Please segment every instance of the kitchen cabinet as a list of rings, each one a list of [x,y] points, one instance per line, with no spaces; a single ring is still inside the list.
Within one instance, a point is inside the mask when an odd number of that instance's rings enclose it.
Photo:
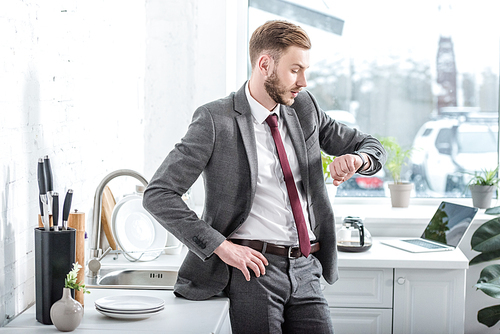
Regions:
[[[375,237],[374,246],[366,253],[339,253],[339,268],[340,280],[331,286],[324,283],[324,294],[329,304],[336,334],[351,333],[393,333],[397,334],[414,333],[424,333],[455,334],[464,333],[465,305],[465,277],[468,261],[460,250],[451,251],[414,254],[383,245]]]
[[[394,298],[394,333],[464,333],[465,307],[465,270],[449,270],[431,269],[427,270],[395,269]]]

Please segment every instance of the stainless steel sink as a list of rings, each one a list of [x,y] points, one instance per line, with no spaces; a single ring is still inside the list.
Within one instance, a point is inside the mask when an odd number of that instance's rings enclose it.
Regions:
[[[101,268],[99,276],[92,278],[86,276],[86,284],[87,288],[108,288],[131,289],[159,289],[172,290],[177,278],[177,271],[169,270],[158,270],[154,269],[150,270],[144,269],[128,269],[106,268]]]

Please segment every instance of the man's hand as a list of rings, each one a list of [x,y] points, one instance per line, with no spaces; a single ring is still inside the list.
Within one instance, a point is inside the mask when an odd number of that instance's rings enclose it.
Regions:
[[[246,280],[250,282],[250,273],[248,269],[249,267],[255,274],[258,277],[265,274],[265,267],[269,263],[262,253],[248,247],[235,244],[227,240],[225,240],[220,246],[216,248],[214,252],[223,262],[240,270],[244,275]]]
[[[354,154],[347,154],[335,158],[329,166],[330,173],[333,180],[333,185],[337,186],[351,178],[355,173],[361,166],[363,162],[360,157]],[[369,160],[365,153],[365,158],[368,162]],[[369,164],[365,167],[368,168]]]

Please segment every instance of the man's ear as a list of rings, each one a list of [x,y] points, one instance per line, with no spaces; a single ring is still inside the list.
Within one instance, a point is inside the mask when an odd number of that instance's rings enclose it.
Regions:
[[[266,77],[272,73],[272,67],[274,63],[274,62],[271,56],[266,54],[262,54],[259,58],[257,63],[258,69],[261,74]]]

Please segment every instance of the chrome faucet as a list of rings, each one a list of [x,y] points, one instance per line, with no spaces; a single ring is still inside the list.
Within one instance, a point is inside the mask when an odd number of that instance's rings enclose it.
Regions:
[[[148,185],[147,180],[141,175],[133,170],[121,169],[110,173],[101,181],[96,190],[94,199],[92,232],[90,248],[90,259],[89,264],[93,264],[88,266],[89,270],[86,276],[92,277],[96,277],[99,271],[100,265],[96,265],[96,261],[100,261],[106,254],[102,254],[102,249],[100,249],[101,214],[102,196],[105,186],[113,179],[120,176],[131,176],[142,182],[144,186]]]

